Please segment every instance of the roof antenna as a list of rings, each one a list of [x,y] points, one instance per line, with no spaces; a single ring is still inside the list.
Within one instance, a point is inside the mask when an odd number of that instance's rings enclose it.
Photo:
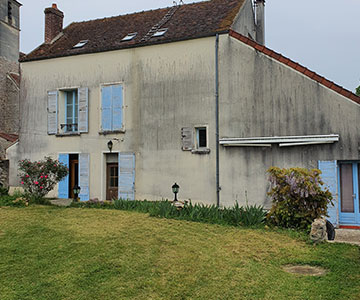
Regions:
[[[175,1],[173,1],[173,5],[176,6],[177,6],[177,2]]]
[[[180,0],[179,5],[183,5],[184,4],[183,0]]]

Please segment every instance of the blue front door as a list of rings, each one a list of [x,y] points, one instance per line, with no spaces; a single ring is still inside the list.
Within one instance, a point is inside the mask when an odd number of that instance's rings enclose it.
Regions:
[[[339,209],[340,225],[360,225],[360,196],[359,198],[360,163],[356,162],[344,162],[339,164],[339,179],[340,201]]]

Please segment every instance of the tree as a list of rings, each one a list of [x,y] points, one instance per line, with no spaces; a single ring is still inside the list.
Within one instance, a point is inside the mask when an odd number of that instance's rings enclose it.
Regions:
[[[27,197],[36,202],[42,202],[43,197],[49,193],[54,187],[57,183],[67,176],[68,172],[68,168],[62,164],[60,162],[49,157],[46,157],[42,160],[32,162],[27,159],[19,161],[19,169],[20,173],[21,183],[26,193]]]
[[[360,97],[360,84],[356,89],[356,93],[355,91],[356,95]]]

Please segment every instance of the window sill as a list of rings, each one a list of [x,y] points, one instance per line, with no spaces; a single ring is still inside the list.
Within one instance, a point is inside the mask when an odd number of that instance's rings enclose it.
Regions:
[[[208,148],[198,148],[200,149],[195,149],[191,150],[191,153],[194,154],[210,154],[210,149]]]
[[[103,136],[111,134],[125,133],[125,129],[121,129],[123,130],[106,131],[101,131],[100,130],[99,135],[105,135]]]
[[[68,133],[60,133],[56,134],[56,137],[60,137],[71,136],[78,136],[82,135],[78,132],[70,132]]]

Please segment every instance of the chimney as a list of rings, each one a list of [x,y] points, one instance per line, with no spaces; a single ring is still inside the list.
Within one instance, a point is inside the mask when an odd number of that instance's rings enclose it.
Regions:
[[[265,0],[255,0],[256,18],[256,40],[259,44],[264,45],[265,45]]]
[[[63,22],[64,14],[58,9],[56,4],[54,3],[53,2],[52,7],[46,8],[44,12],[45,14],[45,42],[46,44],[50,44],[53,39],[61,32],[62,32],[63,26]]]

